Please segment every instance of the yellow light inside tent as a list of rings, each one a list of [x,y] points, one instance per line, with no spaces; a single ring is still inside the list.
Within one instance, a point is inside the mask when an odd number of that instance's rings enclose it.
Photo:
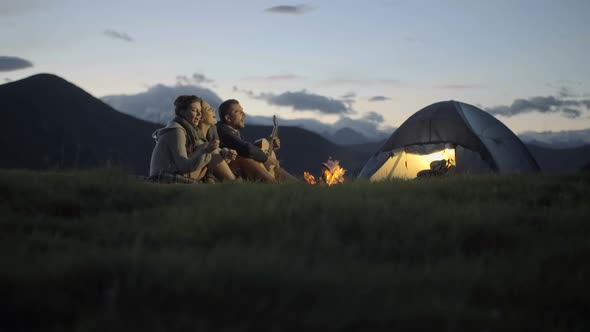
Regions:
[[[390,157],[370,178],[371,181],[378,181],[390,178],[399,178],[412,179],[417,177],[417,173],[423,170],[430,170],[430,163],[436,160],[447,160],[452,165],[456,165],[455,160],[455,148],[445,148],[445,149],[424,155],[410,153],[402,151]]]
[[[422,169],[430,169],[430,163],[433,161],[446,159],[444,160],[450,160],[452,165],[455,165],[455,153],[454,149],[445,148],[444,150],[434,152],[430,154],[425,155],[421,155],[408,153],[408,155],[411,155],[416,158],[416,162],[425,167]]]
[[[403,167],[401,167],[399,177],[410,178],[416,178],[419,171],[426,170],[430,170],[430,163],[437,160],[445,160],[449,161],[451,165],[455,165],[455,148],[445,148],[445,149],[428,154],[424,155],[417,154],[404,152],[402,156],[403,165],[399,165]],[[394,177],[396,174],[394,170]]]

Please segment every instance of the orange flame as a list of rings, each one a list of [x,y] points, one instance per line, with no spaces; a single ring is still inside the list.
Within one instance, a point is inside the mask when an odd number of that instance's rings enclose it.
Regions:
[[[312,185],[317,184],[317,182],[314,176],[308,172],[304,172],[304,177],[307,182]]]
[[[344,182],[344,175],[347,171],[339,165],[339,161],[330,159],[322,165],[324,169],[322,177],[319,178],[318,182],[313,175],[308,172],[304,172],[304,177],[307,182],[311,184],[324,183],[330,186]]]
[[[344,175],[346,171],[345,169],[340,167],[341,166],[336,166],[338,167],[331,172],[329,170],[325,170],[324,173],[324,180],[329,186],[341,183],[345,182],[344,181]]]

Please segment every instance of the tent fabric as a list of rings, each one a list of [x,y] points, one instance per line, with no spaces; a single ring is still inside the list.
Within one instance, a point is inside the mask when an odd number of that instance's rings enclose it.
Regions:
[[[429,106],[417,112],[404,122],[381,147],[380,151],[391,150],[410,145],[433,143],[439,143],[456,142],[473,150],[481,149],[481,142],[476,135],[466,124],[460,113],[456,109],[454,102],[441,102]]]
[[[461,146],[455,146],[456,166],[456,174],[484,174],[489,173],[494,171],[490,164],[483,160],[480,154],[474,151],[464,148]]]
[[[367,163],[359,175],[362,178],[378,179],[396,177],[393,170],[379,170],[384,166],[388,168],[393,167],[395,158],[401,158],[402,152],[420,153],[420,149],[432,152],[436,146],[451,146],[455,148],[455,152],[457,167],[457,173],[466,173],[477,174],[493,172],[508,173],[533,173],[539,171],[539,166],[526,147],[518,137],[507,127],[501,122],[490,114],[474,106],[453,100],[436,103],[428,106],[417,112],[405,121],[390,137]]]

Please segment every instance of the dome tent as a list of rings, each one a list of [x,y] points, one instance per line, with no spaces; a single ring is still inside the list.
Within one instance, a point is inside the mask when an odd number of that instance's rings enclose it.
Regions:
[[[534,173],[540,170],[537,163],[521,140],[502,123],[490,114],[474,106],[456,101],[444,101],[427,106],[414,114],[401,125],[369,160],[360,172],[359,177],[376,181],[392,178],[415,178],[418,172],[429,168],[432,161],[445,159],[448,165],[453,165],[453,172],[466,174],[499,173]]]

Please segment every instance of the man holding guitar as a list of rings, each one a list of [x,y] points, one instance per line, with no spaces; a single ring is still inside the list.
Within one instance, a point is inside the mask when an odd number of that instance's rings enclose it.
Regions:
[[[266,148],[263,142],[261,147],[246,141],[241,137],[240,130],[245,127],[245,121],[246,115],[238,101],[233,98],[222,103],[219,107],[219,117],[221,122],[217,124],[217,129],[222,147],[226,147],[237,151],[238,157],[229,164],[230,168],[238,175],[251,180],[273,183],[290,179],[294,179],[294,177],[280,167],[274,152],[280,148],[280,140],[276,134],[276,119],[272,137]]]

